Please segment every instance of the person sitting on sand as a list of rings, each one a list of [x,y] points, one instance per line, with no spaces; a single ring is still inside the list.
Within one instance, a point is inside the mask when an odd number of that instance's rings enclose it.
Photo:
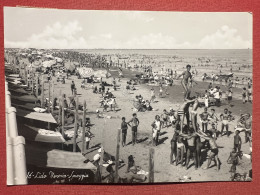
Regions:
[[[150,104],[149,100],[146,100],[145,103],[145,109],[148,111],[152,111],[153,109]]]
[[[181,82],[182,85],[185,91],[184,94],[184,99],[187,99],[189,97],[190,91],[188,84],[189,83],[189,79],[193,78],[192,77],[191,72],[190,74],[191,67],[192,66],[188,64],[186,67],[187,70],[185,71],[175,79],[179,79],[182,75],[183,77],[183,78]]]
[[[131,155],[129,156],[128,157],[128,164],[126,174],[127,183],[140,182],[144,182],[146,180],[146,176],[143,174],[138,174],[138,173],[141,169],[141,168],[135,165],[134,157]]]

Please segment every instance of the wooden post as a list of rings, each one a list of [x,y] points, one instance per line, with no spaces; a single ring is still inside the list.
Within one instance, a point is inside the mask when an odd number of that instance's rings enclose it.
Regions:
[[[100,160],[100,166],[101,164],[100,168],[101,182],[102,180],[102,173],[103,161],[104,153],[104,149],[103,145],[101,145],[101,149]]]
[[[43,76],[42,74],[42,79],[41,84],[42,82],[41,93],[41,106],[43,109],[44,103],[44,81]]]
[[[76,106],[74,114],[74,119],[75,117],[74,122],[74,130],[73,145],[73,152],[76,152],[76,145],[77,147],[76,142],[77,137],[78,125],[78,96],[76,96]]]
[[[53,115],[54,107],[54,81],[52,78],[52,109],[51,110]]]
[[[38,76],[39,76],[37,72],[36,77],[36,91],[35,95],[36,93],[36,98],[38,98],[38,84],[39,86],[38,80]]]
[[[152,183],[154,182],[154,148],[150,148],[149,151],[149,181],[147,182]]]
[[[61,99],[62,103],[61,101],[62,107],[62,116],[60,117],[62,117],[61,121],[62,125],[62,135],[64,139],[64,124],[65,120],[64,122],[65,118],[64,107],[64,94],[63,94]]]
[[[119,179],[118,171],[119,165],[119,158],[120,144],[120,139],[121,129],[118,129],[117,140],[116,156],[115,172],[115,183],[117,183]]]
[[[50,113],[50,83],[49,81],[48,88],[48,113]]]
[[[50,83],[49,81],[48,90],[48,113],[50,113]],[[48,128],[50,131],[50,124],[48,121]]]
[[[33,93],[34,86],[34,77],[33,75],[31,81],[31,85],[32,95],[34,92]]]
[[[85,128],[86,124],[86,100],[84,100],[83,107],[83,117],[82,132],[82,151],[81,149],[82,154],[85,154],[86,145],[85,141],[86,142],[85,136],[86,130],[86,126]]]

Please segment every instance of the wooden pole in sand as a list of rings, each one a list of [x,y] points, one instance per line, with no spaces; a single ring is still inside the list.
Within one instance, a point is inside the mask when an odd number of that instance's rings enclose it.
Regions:
[[[48,113],[50,113],[50,95],[51,97],[50,92],[50,82],[49,80],[48,91]]]
[[[116,156],[115,172],[115,183],[117,183],[119,179],[118,171],[119,165],[119,158],[120,144],[120,139],[121,129],[118,129],[117,140]]]
[[[85,154],[86,145],[85,141],[86,142],[85,136],[86,132],[86,126],[85,128],[86,124],[86,100],[84,100],[83,107],[83,118],[82,133],[82,154]]]
[[[77,135],[78,125],[78,96],[76,96],[76,104],[74,116],[75,117],[74,122],[74,129],[73,144],[73,152],[76,152],[76,145],[77,147],[76,142]]]
[[[62,109],[61,107],[62,111],[61,121],[62,129],[62,135],[64,139],[64,125],[65,121],[63,120],[65,120],[64,116],[65,118],[64,107],[64,95],[63,93],[61,99]]]
[[[42,85],[41,90],[41,106],[43,109],[44,103],[44,83],[43,74],[42,76],[42,80],[41,81]]]
[[[39,76],[37,72],[36,75],[36,93],[35,93],[37,100],[38,98],[38,84],[39,86],[38,80],[38,76]]]
[[[51,92],[52,96],[51,95],[52,106],[51,112],[53,115],[54,107],[54,82],[52,78],[51,84],[52,90],[52,94]]]
[[[149,151],[149,183],[153,183],[154,181],[154,148],[150,148]]]
[[[101,180],[101,184],[102,182],[102,173],[103,161],[104,153],[104,149],[103,145],[101,145],[101,150],[100,159],[100,163],[101,167],[100,170]]]
[[[49,80],[48,91],[48,113],[50,113],[50,82]],[[50,129],[50,124],[48,121],[48,129]]]

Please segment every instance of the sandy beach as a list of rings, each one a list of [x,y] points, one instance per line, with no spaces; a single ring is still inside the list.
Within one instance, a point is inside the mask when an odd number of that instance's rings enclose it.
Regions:
[[[68,97],[71,95],[70,84],[72,80],[75,82],[80,103],[87,100],[87,117],[90,117],[92,125],[91,131],[95,136],[90,143],[90,147],[85,157],[92,160],[102,143],[105,151],[111,154],[116,154],[116,145],[117,129],[120,128],[121,121],[121,117],[125,116],[127,121],[131,119],[133,112],[134,114],[132,101],[136,95],[141,95],[146,99],[150,99],[150,91],[151,87],[146,85],[136,85],[137,90],[128,93],[126,89],[126,82],[129,78],[123,78],[119,84],[120,88],[116,91],[111,91],[115,95],[118,106],[118,112],[111,111],[102,113],[106,116],[110,116],[113,118],[97,118],[96,109],[103,110],[100,107],[101,94],[94,94],[90,86],[85,89],[80,89],[81,80],[78,80],[75,76],[71,76],[64,85],[57,84],[55,88],[55,93],[58,97],[60,89]],[[215,167],[205,170],[201,169],[195,170],[191,162],[191,167],[187,170],[179,165],[170,165],[170,141],[174,133],[171,127],[162,129],[159,144],[155,149],[155,182],[179,182],[179,179],[185,176],[191,177],[191,181],[228,181],[230,178],[230,165],[226,163],[230,152],[233,147],[233,141],[235,122],[231,122],[230,130],[232,133],[229,138],[225,136],[218,138],[217,143],[220,146],[219,151],[219,157],[222,164],[219,173]],[[138,137],[139,143],[133,146],[131,143],[131,129],[128,129],[127,140],[127,147],[120,147],[120,158],[127,162],[128,155],[133,155],[137,165],[142,167],[146,171],[148,171],[148,160],[149,148],[152,147],[152,129],[151,124],[156,114],[160,114],[166,109],[172,108],[177,110],[183,99],[183,89],[180,85],[180,81],[176,80],[173,87],[168,88],[169,95],[162,98],[158,98],[158,87],[154,87],[158,102],[151,105],[156,111],[137,112],[137,116],[140,121],[140,125],[138,129]],[[232,103],[234,107],[229,107],[224,100],[222,107],[211,107],[216,109],[218,116],[226,107],[231,110],[237,121],[241,113],[252,113],[252,107],[250,103],[243,105],[239,94],[242,89],[234,89],[234,93],[237,94]],[[243,157],[236,171],[240,173],[248,172],[251,168],[251,164],[250,160]],[[199,82],[198,86],[194,87],[193,92],[205,89],[209,83]],[[250,152],[248,143],[242,145],[242,152],[249,154]],[[126,165],[119,169],[119,175],[123,178],[126,171]],[[202,162],[202,167],[206,167],[206,153],[202,151],[203,155]],[[112,83],[112,78],[105,79],[108,83]],[[103,175],[108,174],[103,167]],[[244,143],[244,134],[241,133],[241,137]],[[203,108],[199,108],[198,113],[202,112]],[[220,130],[220,124],[217,129]]]

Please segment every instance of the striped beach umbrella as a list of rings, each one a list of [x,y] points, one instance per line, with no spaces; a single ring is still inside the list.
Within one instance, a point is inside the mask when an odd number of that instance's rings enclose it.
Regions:
[[[94,72],[92,68],[81,67],[83,68],[79,68],[78,71],[81,77],[84,78],[88,78],[92,76],[93,76],[94,73],[92,72]]]

